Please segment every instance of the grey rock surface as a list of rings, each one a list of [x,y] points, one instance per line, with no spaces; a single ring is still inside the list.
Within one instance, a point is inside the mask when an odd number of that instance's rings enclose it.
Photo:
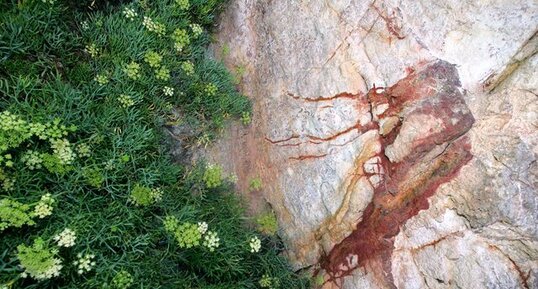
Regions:
[[[538,288],[538,75],[536,71],[538,63],[538,2],[530,0],[454,1],[391,0],[377,1],[273,1],[233,0],[221,19],[213,49],[232,71],[244,70],[239,87],[254,103],[253,123],[249,126],[234,125],[226,131],[225,137],[205,152],[205,156],[239,177],[238,186],[250,199],[254,208],[269,202],[278,216],[281,234],[288,248],[287,255],[296,269],[308,268],[324,278],[324,288]],[[248,182],[260,176],[264,184],[262,191],[249,193]]]

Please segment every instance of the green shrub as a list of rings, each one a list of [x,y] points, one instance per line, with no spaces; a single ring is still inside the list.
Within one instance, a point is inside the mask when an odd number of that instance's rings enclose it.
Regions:
[[[228,183],[223,182],[221,168],[206,169],[202,164],[191,169],[174,164],[170,156],[163,127],[170,119],[173,106],[182,112],[182,121],[201,131],[204,143],[211,141],[228,116],[239,118],[250,110],[249,101],[235,90],[232,77],[221,64],[209,58],[206,49],[210,39],[208,30],[224,0],[95,1],[97,7],[88,7],[94,1],[40,0],[9,1],[0,2],[0,231],[0,288],[105,288],[156,288],[258,288],[265,274],[283,287],[307,289],[308,282],[296,275],[279,255],[279,240],[253,242],[256,232],[245,227],[243,209]],[[178,222],[162,223],[171,216]],[[251,252],[249,242],[257,249]]]

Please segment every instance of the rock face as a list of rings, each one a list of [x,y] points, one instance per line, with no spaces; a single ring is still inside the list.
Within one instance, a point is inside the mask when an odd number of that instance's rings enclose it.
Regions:
[[[221,20],[214,49],[231,69],[242,71],[240,89],[252,99],[254,109],[253,122],[249,127],[231,126],[225,137],[206,152],[206,157],[239,176],[238,187],[250,197],[254,209],[267,200],[279,218],[280,233],[288,248],[287,255],[296,269],[309,268],[325,281],[319,286],[328,288],[538,288],[538,95],[537,53],[538,45],[538,3],[532,0],[458,1],[387,0],[383,1],[271,1],[233,0]],[[260,176],[264,184],[262,191],[248,193],[248,181]]]

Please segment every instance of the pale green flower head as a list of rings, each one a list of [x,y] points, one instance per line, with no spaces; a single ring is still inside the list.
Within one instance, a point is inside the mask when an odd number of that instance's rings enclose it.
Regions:
[[[39,281],[53,278],[59,276],[60,272],[63,267],[61,259],[57,258],[58,251],[50,248],[46,242],[41,237],[34,240],[32,247],[22,244],[17,247],[17,257],[20,263],[20,267],[24,269],[24,272],[20,274],[22,278],[31,277]]]
[[[112,281],[112,284],[113,288],[118,289],[124,289],[128,288],[133,284],[134,280],[134,279],[130,273],[124,270],[119,271],[114,277]]]
[[[100,74],[96,75],[95,80],[98,84],[102,86],[108,84],[109,80],[108,76],[105,74]]]
[[[179,225],[179,221],[176,217],[172,216],[167,216],[163,222],[165,229],[168,232],[173,233],[178,229]]]
[[[135,100],[130,96],[124,94],[120,94],[117,99],[120,104],[123,108],[127,108],[132,106],[135,104]]]
[[[131,191],[130,198],[129,197],[130,202],[131,202],[137,206],[148,206],[156,203],[162,200],[163,196],[163,191],[159,188],[151,188],[137,184]]]
[[[175,29],[171,37],[174,42],[174,46],[177,51],[180,52],[182,51],[184,47],[188,46],[190,44],[190,40],[187,31],[183,29],[179,28]]]
[[[150,65],[150,67],[155,68],[156,68],[160,67],[162,60],[162,56],[158,53],[151,50],[147,52],[146,52],[144,56],[144,61]]]
[[[190,27],[194,37],[196,38],[202,34],[203,32],[203,28],[198,24],[190,24],[189,27]]]
[[[156,78],[161,80],[166,81],[170,79],[170,71],[165,66],[161,66],[161,67],[155,70],[155,76]]]
[[[52,206],[55,202],[55,201],[51,194],[47,193],[48,194],[43,195],[38,203],[34,208],[33,216],[37,216],[41,219],[51,215],[53,210],[53,206]]]
[[[216,95],[217,91],[218,91],[218,87],[214,84],[212,83],[210,83],[205,86],[204,91],[208,96],[212,96]]]
[[[189,9],[190,6],[189,1],[190,0],[176,0],[175,2],[177,6],[180,10],[185,10]]]
[[[29,170],[40,169],[42,166],[43,160],[40,153],[36,151],[30,150],[28,150],[21,158],[21,160]]]
[[[85,51],[93,58],[95,58],[99,55],[100,51],[100,50],[94,43],[90,44],[85,47]]]
[[[184,61],[186,62],[182,62],[181,67],[183,71],[184,71],[186,75],[190,76],[194,74],[195,70],[194,64],[193,63],[189,61]]]
[[[220,166],[216,165],[207,165],[206,169],[202,178],[208,188],[214,188],[220,186],[222,183],[222,169]]]
[[[141,77],[140,68],[140,64],[137,63],[133,61],[132,62],[126,65],[123,69],[124,73],[127,74],[128,77],[134,80],[136,80],[140,78]]]
[[[245,125],[247,125],[251,123],[251,117],[250,112],[242,112],[241,118],[241,122]]]
[[[162,200],[164,193],[162,189],[160,188],[152,188],[150,193],[151,197],[152,198],[154,203],[156,203],[162,201]]]
[[[82,157],[86,157],[86,158],[91,156],[91,150],[89,145],[85,143],[81,143],[76,146],[76,151],[78,155],[78,156]]]
[[[76,155],[75,154],[71,145],[67,139],[54,139],[50,141],[54,154],[58,159],[60,163],[60,164],[65,165],[71,164],[74,160]]]
[[[159,22],[155,21],[151,18],[147,16],[144,16],[143,25],[148,31],[153,32],[154,32],[160,36],[162,36],[166,33],[166,29],[165,25]]]
[[[85,31],[89,29],[89,25],[88,21],[85,20],[81,22],[80,25],[83,31]]]
[[[180,224],[173,234],[175,238],[181,248],[190,248],[194,247],[199,246],[202,238],[202,235],[198,229],[198,225],[187,222],[186,223]]]
[[[260,280],[259,279],[259,283],[260,287],[264,288],[275,289],[279,287],[280,283],[278,279],[273,277],[271,277],[267,274],[264,274]]]
[[[8,199],[0,199],[0,232],[10,227],[19,228],[25,225],[35,225],[35,223],[32,219],[32,215],[30,211],[30,206],[26,204],[21,203],[17,201]]]

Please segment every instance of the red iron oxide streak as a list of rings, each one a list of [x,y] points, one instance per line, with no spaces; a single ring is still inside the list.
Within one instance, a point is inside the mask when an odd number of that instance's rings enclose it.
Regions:
[[[391,259],[395,237],[407,220],[429,207],[428,198],[432,196],[440,185],[453,179],[459,171],[472,157],[468,138],[463,136],[472,126],[474,119],[467,107],[459,90],[459,81],[455,68],[446,62],[438,61],[418,71],[410,71],[409,75],[390,88],[381,93],[375,87],[367,94],[371,107],[381,104],[388,104],[389,108],[377,117],[382,118],[395,116],[400,118],[400,122],[389,134],[380,138],[382,150],[378,157],[382,160],[379,165],[384,169],[384,181],[375,189],[373,199],[363,214],[363,218],[354,231],[320,260],[321,267],[330,277],[326,282],[336,283],[341,278],[351,274],[357,267],[363,267],[373,274],[383,287],[395,288],[391,270]],[[442,120],[444,130],[413,140],[413,152],[409,154],[400,162],[392,163],[385,155],[385,148],[394,143],[407,116],[414,114],[426,114]],[[442,152],[424,159],[437,145],[444,145]],[[349,264],[349,256],[357,256],[357,263]],[[413,172],[413,177],[409,177],[409,172]],[[404,116],[403,108],[407,108]]]
[[[387,29],[391,35],[395,36],[397,39],[401,40],[405,38],[405,36],[401,35],[401,31],[402,27],[399,25],[397,25],[395,19],[397,18],[394,16],[390,16],[386,15],[377,7],[373,5],[371,6],[375,9],[378,14],[385,22]],[[394,15],[394,11],[392,14]]]
[[[288,92],[287,95],[295,99],[301,100],[309,102],[313,102],[330,101],[341,98],[355,99],[359,97],[361,95],[357,94],[353,94],[345,92],[329,97],[324,97],[320,96],[315,98],[311,98],[301,97]]]

